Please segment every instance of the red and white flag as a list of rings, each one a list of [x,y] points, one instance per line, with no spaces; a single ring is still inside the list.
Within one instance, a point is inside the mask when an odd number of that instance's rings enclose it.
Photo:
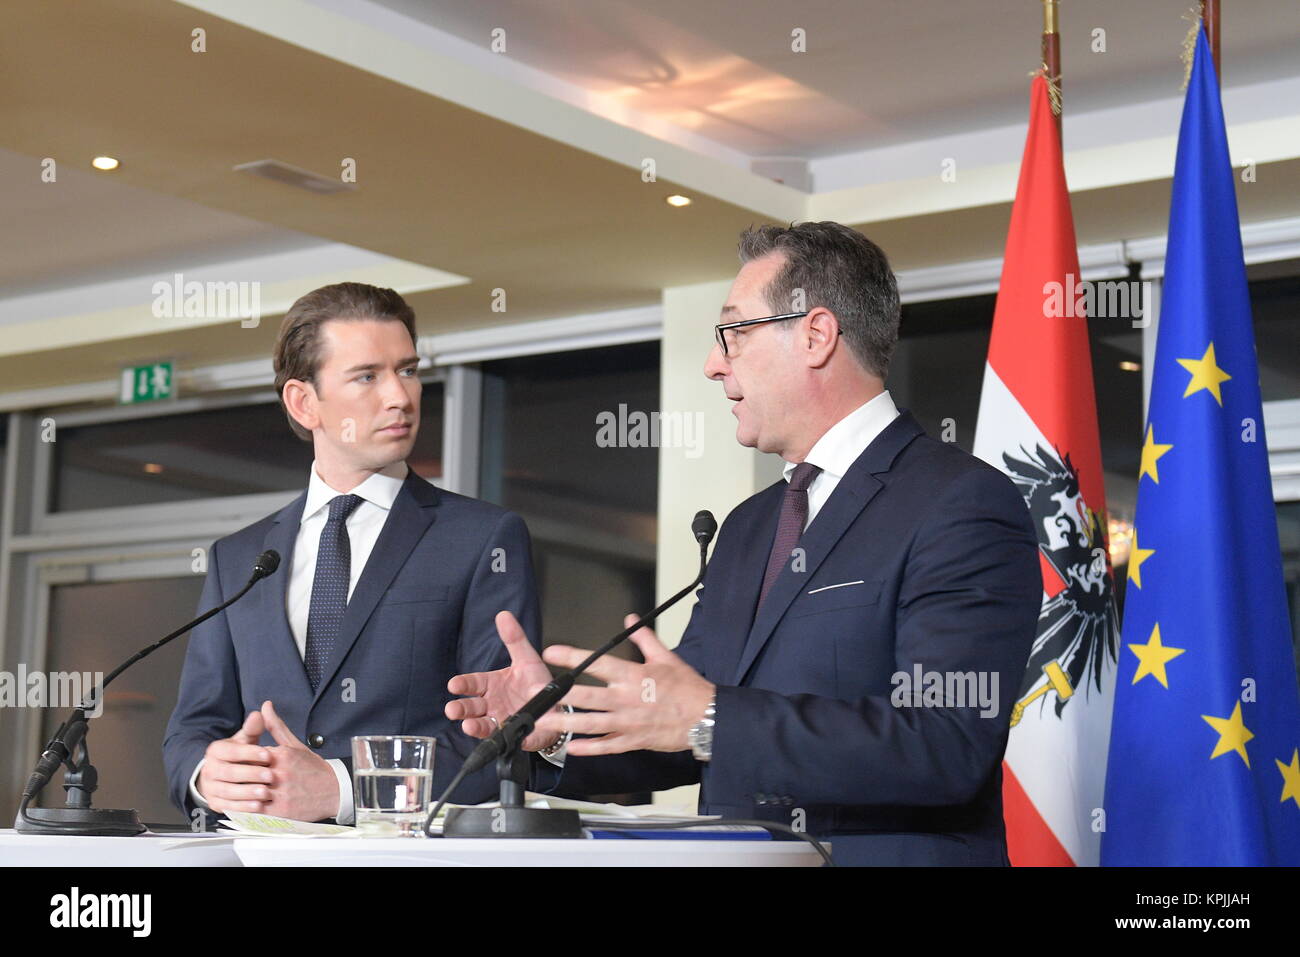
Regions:
[[[1003,798],[1012,865],[1096,865],[1099,861],[1103,798],[1118,638],[1091,357],[1074,230],[1060,143],[1046,80],[1040,75],[1032,83],[1030,123],[1007,240],[976,429],[975,454],[1008,474],[1023,494],[1039,538],[1044,593],[1036,639],[1017,693],[1005,761]]]

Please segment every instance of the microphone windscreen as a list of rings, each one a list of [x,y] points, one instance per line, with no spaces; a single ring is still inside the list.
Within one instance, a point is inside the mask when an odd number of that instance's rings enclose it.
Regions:
[[[696,514],[692,523],[692,532],[697,542],[702,545],[708,544],[713,538],[717,530],[717,521],[709,510],[702,510]]]
[[[280,563],[280,556],[278,552],[272,549],[262,553],[255,562],[254,573],[261,577],[265,577],[272,574],[277,570]]]

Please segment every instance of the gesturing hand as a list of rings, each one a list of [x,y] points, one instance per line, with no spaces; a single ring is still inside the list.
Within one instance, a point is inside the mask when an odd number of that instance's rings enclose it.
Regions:
[[[525,704],[550,681],[550,671],[534,649],[516,618],[508,611],[502,611],[494,618],[498,633],[510,656],[511,665],[500,670],[459,675],[450,679],[447,686],[450,693],[467,696],[449,702],[444,708],[448,719],[461,721],[463,731],[472,738],[488,738],[500,724]],[[530,751],[542,749],[554,743],[559,736],[554,732],[535,730],[524,739],[523,748]]]
[[[548,714],[539,719],[536,728],[554,733],[566,731],[601,736],[574,740],[568,746],[569,756],[605,755],[641,749],[668,752],[687,750],[689,729],[703,717],[716,687],[665,646],[651,629],[643,626],[630,636],[644,656],[644,664],[606,656],[591,666],[587,673],[607,683],[605,687],[577,685],[563,699],[567,704],[590,711],[573,714]],[[582,649],[559,645],[546,648],[545,659],[555,666],[575,667],[590,653]],[[625,619],[625,626],[631,626],[638,618],[630,613]]]

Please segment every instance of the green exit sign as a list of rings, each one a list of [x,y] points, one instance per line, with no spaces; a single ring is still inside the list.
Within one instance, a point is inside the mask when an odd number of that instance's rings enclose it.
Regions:
[[[172,362],[160,362],[152,364],[122,369],[119,400],[121,404],[127,404],[168,399],[174,396],[174,380]]]

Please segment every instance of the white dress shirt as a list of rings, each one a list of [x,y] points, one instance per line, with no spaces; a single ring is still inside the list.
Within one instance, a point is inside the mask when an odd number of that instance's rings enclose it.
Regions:
[[[308,618],[320,539],[328,519],[328,504],[339,495],[352,493],[364,499],[349,515],[345,522],[350,544],[350,578],[348,588],[349,601],[405,479],[375,473],[347,493],[335,490],[319,477],[314,460],[310,472],[307,495],[292,555],[286,592],[286,614],[300,657],[305,657]],[[351,777],[341,759],[328,759],[337,779],[340,797],[336,819],[339,824],[352,824],[355,812]],[[197,805],[206,808],[210,807],[197,789],[198,775],[204,763],[200,760],[190,780],[190,795]]]
[[[885,390],[846,416],[830,428],[812,447],[804,460],[821,469],[808,488],[808,515],[804,526],[806,530],[848,469],[867,447],[897,417],[898,411],[889,393]],[[787,483],[797,464],[788,462],[784,465],[784,476]]]

